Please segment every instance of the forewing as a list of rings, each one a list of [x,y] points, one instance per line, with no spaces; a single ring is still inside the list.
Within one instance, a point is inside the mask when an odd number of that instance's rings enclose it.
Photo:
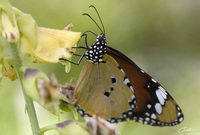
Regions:
[[[180,108],[176,103],[174,100],[166,90],[156,81],[146,73],[142,70],[133,62],[127,57],[123,54],[116,50],[108,46],[107,53],[111,56],[116,60],[120,67],[125,73],[130,81],[131,85],[132,86],[135,93],[136,101],[136,107],[134,111],[132,116],[129,118],[137,121],[145,123],[143,124],[148,124],[156,126],[172,126],[177,124],[183,121],[183,114]]]

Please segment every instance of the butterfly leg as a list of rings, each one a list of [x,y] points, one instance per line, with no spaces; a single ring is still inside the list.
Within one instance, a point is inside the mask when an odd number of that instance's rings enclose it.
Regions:
[[[83,55],[76,54],[72,54],[75,56],[81,56]]]
[[[86,48],[89,48],[87,42],[87,34],[85,34],[81,35],[85,37],[85,42]],[[85,33],[85,32],[84,31],[84,33]]]
[[[82,55],[78,62],[79,63],[75,63],[71,61],[64,58],[59,58],[59,60],[63,60],[71,63],[75,65],[79,65],[81,61],[83,58],[84,57],[86,56],[84,55]]]
[[[86,49],[87,51],[87,48],[82,46],[77,46],[79,47],[71,47],[73,48],[77,48]]]

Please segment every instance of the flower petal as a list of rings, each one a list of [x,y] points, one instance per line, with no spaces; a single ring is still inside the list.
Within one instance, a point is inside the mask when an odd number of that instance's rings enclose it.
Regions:
[[[80,32],[74,32],[61,30],[49,29],[40,27],[36,27],[37,29],[38,45],[35,51],[35,55],[42,59],[44,62],[51,63],[55,63],[59,62],[59,58],[71,59],[72,55],[72,54],[70,51],[71,48],[77,43],[80,38],[81,34]]]

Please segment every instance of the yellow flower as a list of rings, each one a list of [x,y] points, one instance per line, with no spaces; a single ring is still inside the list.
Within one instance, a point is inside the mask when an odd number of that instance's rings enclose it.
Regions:
[[[30,56],[33,62],[42,63],[56,63],[61,62],[59,59],[62,58],[70,61],[72,56],[75,51],[72,47],[76,45],[79,40],[81,36],[81,32],[73,32],[69,29],[73,26],[71,24],[64,30],[59,30],[41,27],[38,26],[32,16],[28,14],[22,12],[16,8],[11,6],[8,0],[0,0],[0,48],[1,52],[5,52],[9,49],[8,44],[3,41],[3,37],[10,43],[18,43],[18,52],[21,57],[26,56]],[[15,69],[11,61],[7,62],[3,59],[11,57],[6,55],[7,56],[2,55],[0,58],[0,77],[4,76],[8,76],[12,80],[17,79]],[[71,63],[66,61],[62,61],[62,64],[65,64],[65,69],[67,73],[70,69]]]
[[[17,16],[17,23],[19,27],[20,33],[20,51],[23,57],[24,56],[31,56],[33,62],[42,63],[56,63],[60,62],[58,58],[63,58],[68,60],[72,60],[71,59],[72,56],[75,51],[76,50],[71,47],[76,46],[76,45],[79,40],[81,36],[81,32],[74,32],[70,31],[71,26],[72,27],[71,23],[65,30],[59,30],[41,27],[39,27],[30,15],[22,13],[22,12],[15,8],[13,8],[13,10]],[[66,66],[66,70],[70,68],[70,64],[67,62],[65,62]]]
[[[76,49],[72,49],[73,46],[75,46],[80,38],[81,33],[79,32],[74,32],[62,30],[58,30],[40,27],[37,26],[36,29],[37,42],[37,46],[36,49],[33,48],[31,44],[27,39],[27,38],[22,36],[21,39],[21,52],[25,55],[30,55],[32,59],[33,62],[42,63],[57,63],[59,62],[59,58],[63,58],[69,60],[71,60],[71,58],[75,50]],[[67,71],[69,71],[70,65],[68,62],[65,62]]]
[[[23,52],[30,55],[31,55],[34,62],[49,63],[55,63],[59,62],[59,58],[64,58],[70,60],[73,53],[71,50],[72,47],[76,45],[76,44],[80,38],[80,33],[78,32],[74,32],[62,30],[58,30],[40,27],[36,27],[37,43],[37,48],[34,50],[31,46],[27,41],[26,39],[22,37],[21,42],[21,50],[25,51]]]
[[[16,20],[16,17],[14,13],[11,9],[11,7],[10,3],[6,0],[1,0],[0,3],[0,29],[2,33],[2,36],[6,39],[7,39],[8,42],[13,43],[17,43],[19,39],[19,32]]]

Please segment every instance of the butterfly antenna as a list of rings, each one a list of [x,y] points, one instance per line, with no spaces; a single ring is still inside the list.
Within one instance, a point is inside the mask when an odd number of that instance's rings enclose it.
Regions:
[[[104,32],[102,30],[97,23],[89,14],[85,13],[81,14],[84,15],[88,15],[86,16],[90,17],[91,20],[95,23],[102,33]]]
[[[89,9],[90,7],[94,8],[98,16],[102,26],[103,30],[103,34],[105,35],[105,29],[103,23],[99,14],[95,6],[91,5],[90,4]],[[102,30],[101,29],[101,31],[102,31]]]
[[[96,36],[99,36],[93,32],[89,30],[85,31],[81,36],[81,37],[85,35],[85,33],[88,33],[89,32]]]

